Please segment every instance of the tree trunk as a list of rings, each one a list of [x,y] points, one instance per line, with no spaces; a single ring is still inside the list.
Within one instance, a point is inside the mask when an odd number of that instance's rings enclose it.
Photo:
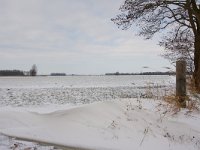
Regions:
[[[195,87],[198,93],[200,93],[200,32],[196,34],[195,37],[195,41],[194,45],[195,49],[194,56],[194,64],[195,68],[193,78],[194,76]]]

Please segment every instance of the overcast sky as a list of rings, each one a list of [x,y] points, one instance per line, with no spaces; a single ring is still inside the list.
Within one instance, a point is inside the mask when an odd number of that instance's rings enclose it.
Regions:
[[[52,72],[64,72],[68,74],[103,74],[107,72],[130,72],[153,71],[167,71],[162,67],[170,66],[168,61],[159,56],[163,51],[163,49],[157,45],[158,41],[147,41],[140,37],[135,36],[134,28],[126,31],[119,30],[116,25],[111,22],[110,19],[119,13],[119,8],[123,1],[124,0],[0,0],[0,70],[5,69],[12,69],[29,70],[33,64],[37,65],[39,74],[48,74]],[[145,70],[142,66],[149,66],[151,69]]]

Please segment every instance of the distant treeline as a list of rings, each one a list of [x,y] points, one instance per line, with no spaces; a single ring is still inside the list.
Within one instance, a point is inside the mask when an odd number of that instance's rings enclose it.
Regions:
[[[0,70],[0,76],[24,76],[25,75],[23,71],[17,70]]]
[[[9,70],[0,70],[0,76],[36,76],[37,74],[37,65],[36,67],[35,63],[29,71],[15,70],[17,69]]]
[[[52,73],[49,75],[54,76],[66,76],[66,74],[64,73]]]
[[[121,73],[117,72],[115,73],[107,73],[104,75],[174,75],[177,73],[175,72],[149,72],[135,73]]]

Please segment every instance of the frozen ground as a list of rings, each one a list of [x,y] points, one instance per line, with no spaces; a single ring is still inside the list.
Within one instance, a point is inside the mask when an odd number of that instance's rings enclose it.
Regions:
[[[144,86],[144,84],[150,83],[159,84],[163,84],[165,85],[171,82],[174,82],[174,77],[172,76],[148,76],[142,75],[144,76],[138,75],[139,76],[135,75],[136,76],[67,76],[55,77],[51,76],[39,77],[41,76],[35,77],[1,77],[0,80],[0,88],[69,88],[73,87],[77,88],[92,87],[109,87],[132,86],[130,87],[137,86]]]
[[[174,77],[170,76],[69,76],[65,77],[37,77],[33,78],[29,77],[6,77],[0,78],[0,107],[8,106],[12,106],[16,107],[23,106],[38,106],[50,104],[71,104],[75,105],[80,104],[85,104],[92,103],[98,101],[104,101],[114,99],[125,98],[150,97],[154,92],[154,95],[161,96],[167,93],[170,87],[174,85]]]
[[[73,77],[53,77],[19,78],[0,78],[0,149],[3,150],[11,149],[16,150],[31,150],[70,149],[113,149],[130,150],[134,149],[149,150],[153,149],[174,150],[195,150],[200,149],[200,121],[199,112],[192,112],[183,110],[176,114],[169,109],[168,105],[158,98],[166,93],[174,84],[174,78],[169,76],[134,76],[117,76],[75,76]]]

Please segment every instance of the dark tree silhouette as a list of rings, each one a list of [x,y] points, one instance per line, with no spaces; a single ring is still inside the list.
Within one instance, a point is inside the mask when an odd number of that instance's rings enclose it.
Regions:
[[[0,70],[0,76],[24,76],[24,72],[19,70]]]
[[[195,86],[198,92],[200,92],[200,0],[125,0],[124,4],[120,8],[122,13],[111,19],[116,24],[123,29],[127,29],[134,25],[138,26],[137,30],[140,36],[141,35],[148,39],[152,38],[156,33],[161,33],[165,35],[160,44],[172,52],[175,51],[174,56],[178,54],[179,59],[186,58],[185,56],[190,53],[191,56],[193,57],[194,71],[193,75],[195,83]],[[185,46],[183,44],[184,42]]]
[[[34,64],[31,69],[30,72],[31,77],[32,76],[36,76],[37,74],[37,66]]]

